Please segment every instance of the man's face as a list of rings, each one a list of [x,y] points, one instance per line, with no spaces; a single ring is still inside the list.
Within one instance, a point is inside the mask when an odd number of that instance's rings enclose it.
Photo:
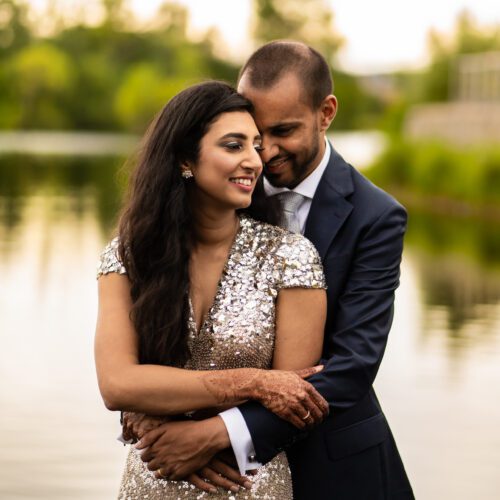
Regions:
[[[264,163],[264,174],[271,184],[277,187],[284,187],[293,188],[311,173],[318,165],[324,153],[324,128],[322,124],[322,110],[313,110],[306,99],[306,95],[301,83],[294,74],[288,73],[283,76],[275,85],[268,89],[257,89],[251,85],[249,80],[244,73],[237,90],[253,103],[255,110],[254,117],[262,137],[262,150],[261,157]]]

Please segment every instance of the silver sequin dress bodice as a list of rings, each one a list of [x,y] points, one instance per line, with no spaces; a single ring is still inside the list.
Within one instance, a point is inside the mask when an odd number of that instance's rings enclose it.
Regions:
[[[198,370],[213,370],[249,367],[271,369],[274,348],[276,299],[280,289],[293,287],[310,288],[326,288],[320,258],[311,242],[302,236],[277,227],[256,221],[246,216],[240,216],[240,225],[223,271],[212,306],[197,333],[192,308],[189,320],[189,344],[191,356],[185,367]],[[251,490],[242,490],[236,494],[220,489],[217,495],[204,493],[187,483],[155,479],[153,475],[144,465],[135,449],[131,448],[118,499],[146,499],[250,498],[254,499],[261,498],[283,500],[292,498],[291,481],[285,454],[281,453],[260,469],[257,475],[252,478],[253,486]],[[118,258],[118,239],[114,238],[102,253],[98,269],[98,276],[112,272],[125,274],[126,270]]]

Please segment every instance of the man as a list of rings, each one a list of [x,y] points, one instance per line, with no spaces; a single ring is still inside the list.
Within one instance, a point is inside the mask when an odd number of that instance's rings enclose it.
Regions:
[[[308,379],[329,403],[330,413],[322,424],[305,434],[253,401],[206,421],[173,426],[160,439],[155,430],[143,439],[142,446],[148,446],[156,440],[176,457],[164,455],[169,478],[184,477],[196,470],[210,479],[210,458],[221,449],[231,445],[241,473],[266,463],[282,450],[287,450],[296,499],[412,499],[413,494],[389,427],[372,386],[383,356],[393,316],[394,292],[399,283],[399,268],[406,222],[406,212],[395,200],[372,184],[342,159],[325,138],[326,132],[337,111],[337,100],[332,94],[332,80],[327,63],[318,52],[298,42],[277,41],[263,46],[252,55],[240,72],[238,88],[255,106],[255,119],[263,139],[262,159],[265,166],[265,188],[268,196],[284,196],[288,228],[301,232],[315,244],[323,261],[328,288],[328,310],[322,359],[325,369]],[[144,461],[151,460],[153,455],[145,451]]]

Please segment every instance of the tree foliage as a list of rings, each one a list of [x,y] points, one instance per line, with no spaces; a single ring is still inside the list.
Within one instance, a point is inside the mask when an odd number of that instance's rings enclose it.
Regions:
[[[153,19],[143,26],[130,14],[127,0],[101,0],[102,19],[90,25],[81,4],[76,3],[69,19],[61,9],[66,3],[47,0],[47,11],[37,17],[27,0],[0,0],[0,128],[103,130],[121,130],[142,132],[153,117],[172,96],[187,85],[210,78],[221,79],[235,84],[239,65],[218,55],[223,52],[216,32],[209,30],[202,39],[192,40],[188,32],[188,12],[185,7],[170,1],[163,1]],[[326,0],[254,0],[254,39],[259,44],[275,38],[291,38],[301,40],[317,48],[332,65],[342,40],[333,27],[333,14]],[[336,129],[370,126],[381,112],[380,102],[368,95],[352,75],[335,70],[334,78],[341,107],[335,122]]]
[[[31,30],[29,29],[27,20],[28,8],[25,4],[19,4],[12,0],[0,0],[0,62],[2,62],[7,58],[18,50],[29,44],[32,38]]]
[[[13,79],[17,84],[12,93],[19,105],[19,112],[16,126],[20,128],[31,127],[39,127],[56,128],[66,123],[66,117],[64,111],[64,106],[73,86],[73,80],[75,73],[73,62],[63,51],[48,43],[27,46],[19,51],[16,56],[10,62]]]
[[[312,46],[323,54],[331,64],[335,54],[342,43],[342,37],[334,31],[333,22],[334,15],[327,0],[254,0],[254,38],[259,44],[278,39],[292,39],[302,41]]]
[[[46,128],[111,130],[116,129],[143,131],[156,112],[176,93],[188,84],[208,78],[235,80],[238,68],[214,55],[209,36],[200,41],[192,41],[187,34],[188,14],[186,8],[171,2],[164,2],[160,7],[151,26],[143,30],[132,23],[125,0],[101,0],[104,15],[100,23],[91,26],[80,22],[69,24],[62,19],[52,22],[56,27],[48,37],[37,36],[36,23],[41,19],[34,19],[25,1],[0,0],[0,128]],[[55,7],[49,3],[49,10]]]

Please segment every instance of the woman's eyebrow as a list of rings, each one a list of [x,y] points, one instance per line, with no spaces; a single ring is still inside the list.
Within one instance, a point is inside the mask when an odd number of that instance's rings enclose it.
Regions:
[[[237,132],[231,132],[222,136],[221,139],[230,138],[235,138],[245,140],[249,139],[247,138],[249,137],[245,134]],[[254,140],[260,140],[262,139],[260,134],[257,134],[254,138]]]
[[[246,140],[248,136],[242,133],[234,132],[229,132],[221,137],[221,139],[230,138],[235,138],[242,139]]]

